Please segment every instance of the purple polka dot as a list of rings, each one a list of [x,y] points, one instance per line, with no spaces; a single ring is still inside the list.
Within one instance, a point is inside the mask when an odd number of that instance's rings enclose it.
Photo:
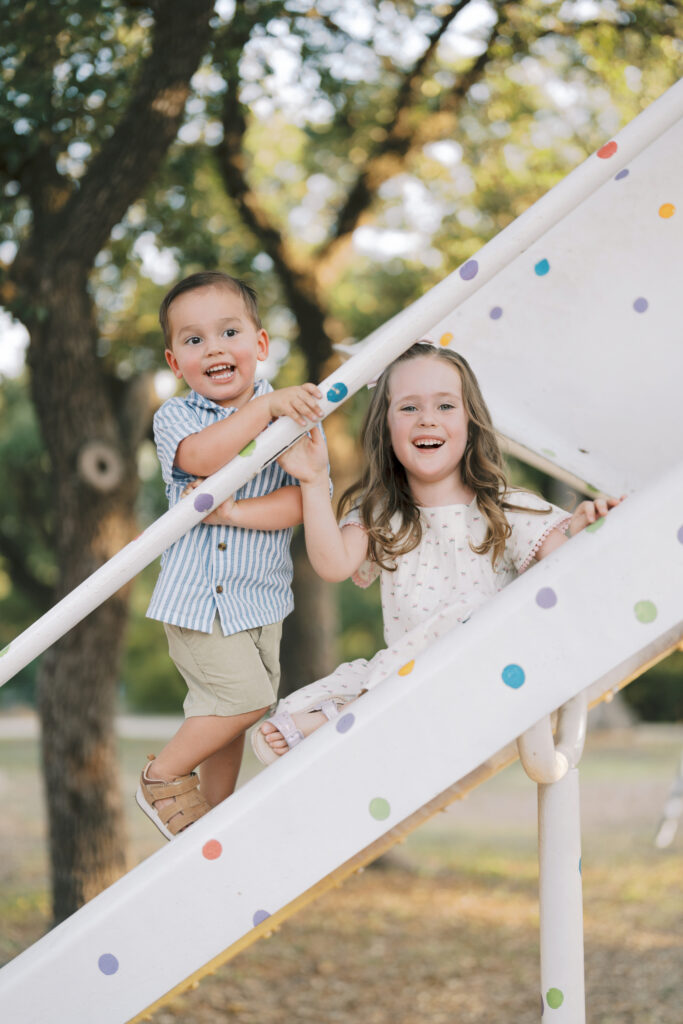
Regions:
[[[459,273],[462,279],[466,281],[470,281],[477,275],[479,268],[477,260],[473,259],[468,261],[460,268]]]
[[[639,297],[634,301],[633,306],[634,310],[639,313],[645,312],[648,308],[648,301],[643,297]]]
[[[203,493],[196,496],[194,500],[194,508],[199,512],[207,511],[211,509],[214,503],[214,499],[212,495],[207,493]]]
[[[353,713],[346,713],[340,717],[336,725],[336,728],[339,733],[345,733],[351,729],[355,722],[355,717]]]
[[[253,922],[254,926],[258,925],[267,919],[271,916],[269,912],[265,910],[261,909],[255,912],[253,916]]]
[[[677,538],[679,542],[683,544],[683,524],[679,529],[677,533]]]
[[[554,590],[548,587],[544,587],[539,590],[536,596],[536,602],[539,607],[546,609],[554,607],[557,602],[557,596]]]
[[[119,961],[113,954],[105,953],[100,956],[98,960],[98,966],[101,972],[106,975],[113,975],[119,970]]]
[[[623,169],[615,175],[615,180],[621,180],[625,178],[629,175],[629,169]]]
[[[489,315],[491,319],[496,320],[502,317],[503,313],[503,309],[498,306],[494,306],[490,311]]]

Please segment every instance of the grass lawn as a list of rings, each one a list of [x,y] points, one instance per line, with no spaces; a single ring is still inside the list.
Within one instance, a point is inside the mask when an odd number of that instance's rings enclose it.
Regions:
[[[258,943],[155,1014],[157,1024],[214,1024],[225,1019],[240,1024],[279,1024],[286,1019],[313,1024],[523,1024],[540,1020],[535,787],[515,764],[459,803],[430,821],[393,852],[283,925],[270,939]],[[658,851],[652,842],[683,746],[683,727],[643,727],[590,734],[582,764],[583,871],[588,1021],[592,1024],[680,1024],[683,1019],[683,822],[670,848]],[[36,740],[0,738],[0,778],[4,825],[0,839],[0,963],[9,960],[43,933],[48,921],[48,867]],[[131,866],[154,851],[163,841],[131,799],[140,765],[161,740],[120,739],[121,784],[125,792]],[[243,771],[248,777],[256,768],[249,757]]]

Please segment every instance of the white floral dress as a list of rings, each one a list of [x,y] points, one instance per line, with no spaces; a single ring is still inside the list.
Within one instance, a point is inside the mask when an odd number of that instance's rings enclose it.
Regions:
[[[352,579],[364,588],[380,577],[385,647],[370,660],[358,659],[341,665],[330,675],[298,690],[281,701],[278,707],[286,708],[291,713],[318,708],[331,698],[345,702],[352,700],[394,672],[439,636],[468,620],[478,607],[510,583],[530,565],[543,541],[555,529],[566,530],[571,517],[568,513],[530,492],[514,491],[508,495],[509,502],[522,507],[521,511],[510,510],[506,514],[512,532],[506,543],[504,554],[494,570],[490,555],[475,555],[470,544],[479,545],[485,536],[486,523],[474,499],[469,505],[459,504],[421,509],[423,537],[416,548],[397,559],[397,569],[391,573],[366,560]],[[363,527],[358,512],[352,512],[341,524]]]

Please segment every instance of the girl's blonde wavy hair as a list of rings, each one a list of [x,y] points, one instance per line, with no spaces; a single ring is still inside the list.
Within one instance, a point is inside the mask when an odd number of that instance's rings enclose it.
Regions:
[[[404,467],[395,456],[391,443],[388,421],[391,373],[398,364],[421,357],[433,358],[447,363],[456,369],[462,382],[462,394],[468,421],[468,438],[461,465],[462,483],[474,491],[479,509],[487,524],[486,536],[480,546],[470,545],[476,554],[490,553],[494,565],[503,554],[511,529],[505,514],[506,510],[519,510],[520,506],[507,502],[508,486],[502,455],[489,412],[472,369],[462,355],[420,340],[387,366],[379,378],[361,430],[361,441],[364,453],[365,468],[359,480],[346,490],[340,499],[338,513],[339,519],[356,507],[368,534],[368,557],[384,569],[395,571],[397,558],[418,546],[422,536],[420,510],[410,491]],[[401,524],[395,532],[392,528],[391,520],[398,512]]]

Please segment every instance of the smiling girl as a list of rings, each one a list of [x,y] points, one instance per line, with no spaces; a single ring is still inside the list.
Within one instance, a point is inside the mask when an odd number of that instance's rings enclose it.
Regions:
[[[324,580],[340,581],[350,576],[361,587],[380,577],[386,648],[369,661],[361,659],[340,666],[334,673],[280,701],[276,714],[252,733],[252,744],[259,759],[267,764],[339,712],[339,708],[390,675],[441,634],[466,621],[479,606],[511,582],[535,561],[543,558],[589,524],[618,502],[608,498],[582,502],[572,516],[528,491],[510,490],[491,418],[476,378],[465,359],[454,351],[419,341],[386,368],[378,381],[361,434],[366,463],[360,479],[341,497],[339,526],[330,504],[325,443],[316,429],[281,458],[282,466],[301,483],[306,544],[310,562]]]

